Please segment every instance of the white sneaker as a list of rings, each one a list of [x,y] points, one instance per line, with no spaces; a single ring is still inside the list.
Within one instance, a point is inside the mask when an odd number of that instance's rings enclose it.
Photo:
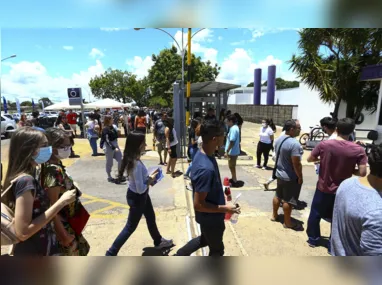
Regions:
[[[158,246],[154,247],[158,249],[168,248],[173,246],[173,240],[167,240],[163,238],[162,238],[161,242]]]

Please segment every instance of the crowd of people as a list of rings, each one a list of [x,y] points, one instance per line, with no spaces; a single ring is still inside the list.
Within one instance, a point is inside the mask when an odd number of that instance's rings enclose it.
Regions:
[[[13,247],[14,256],[47,255],[87,255],[91,247],[82,234],[89,215],[80,201],[81,191],[66,170],[61,160],[74,156],[73,147],[77,129],[78,119],[71,110],[66,114],[61,111],[54,127],[44,130],[38,127],[38,115],[30,122],[24,119],[20,120],[20,127],[11,138],[9,153],[9,164],[4,183],[2,199],[14,212],[14,227],[19,242]],[[315,164],[318,175],[317,187],[311,206],[307,227],[308,246],[317,247],[321,241],[320,221],[323,219],[331,223],[331,236],[329,240],[329,254],[334,255],[382,255],[382,145],[373,147],[368,158],[363,147],[353,141],[355,122],[348,118],[337,120],[328,117],[321,119],[321,126],[328,138],[316,146],[306,160]],[[128,181],[126,200],[130,208],[126,224],[105,254],[114,257],[133,233],[144,215],[155,248],[160,249],[173,247],[173,241],[162,236],[156,224],[155,212],[151,201],[149,189],[158,182],[159,170],[149,173],[141,158],[147,146],[146,134],[152,131],[159,158],[159,164],[167,167],[166,174],[176,178],[177,147],[179,143],[171,111],[137,110],[125,110],[123,114],[106,110],[102,115],[98,109],[90,114],[83,127],[94,156],[99,156],[98,147],[105,151],[107,180],[117,184]],[[216,158],[226,157],[231,175],[231,187],[240,187],[236,169],[238,157],[241,153],[241,132],[243,120],[239,114],[224,110],[217,117],[211,107],[203,118],[200,113],[195,113],[190,124],[188,153],[190,164],[183,178],[190,180],[196,219],[200,225],[201,235],[180,248],[175,255],[188,256],[202,247],[209,247],[209,256],[224,256],[224,247],[225,215],[241,213],[240,205],[227,203]],[[280,222],[279,207],[283,209],[283,228],[299,231],[303,230],[302,224],[294,222],[291,211],[299,206],[299,198],[304,181],[302,161],[304,150],[295,138],[299,136],[301,129],[299,120],[287,120],[279,137],[275,139],[276,127],[271,119],[264,118],[258,134],[257,156],[256,167],[268,170],[268,160],[272,149],[275,165],[270,180],[264,185],[267,189],[272,180],[277,182],[271,220]],[[120,133],[119,122],[123,126],[126,139],[123,154],[118,143]],[[114,159],[119,169],[113,178],[112,171]],[[371,168],[367,176],[367,164]]]

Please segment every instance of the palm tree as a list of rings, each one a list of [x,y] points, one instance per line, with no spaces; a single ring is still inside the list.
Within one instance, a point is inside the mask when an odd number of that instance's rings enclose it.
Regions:
[[[360,116],[363,109],[375,112],[377,107],[378,95],[378,84],[375,82],[367,82],[359,81],[359,77],[363,67],[381,62],[382,36],[382,29],[303,29],[299,32],[300,36],[299,44],[300,54],[292,56],[290,69],[297,73],[301,80],[312,89],[316,88],[319,92],[322,101],[328,103],[335,103],[333,117],[337,118],[340,105],[342,100],[347,103],[347,117],[351,117],[357,121]]]

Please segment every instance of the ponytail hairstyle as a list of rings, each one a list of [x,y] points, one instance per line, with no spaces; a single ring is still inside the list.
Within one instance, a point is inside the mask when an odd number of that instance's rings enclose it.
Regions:
[[[269,119],[268,122],[269,127],[275,132],[276,130],[276,126],[273,121],[273,119]]]
[[[128,134],[126,140],[123,158],[122,160],[121,167],[119,170],[119,179],[120,177],[121,179],[126,171],[128,176],[129,176],[134,168],[136,163],[137,159],[139,159],[141,155],[141,146],[145,141],[145,134],[143,134],[139,132],[133,131]]]

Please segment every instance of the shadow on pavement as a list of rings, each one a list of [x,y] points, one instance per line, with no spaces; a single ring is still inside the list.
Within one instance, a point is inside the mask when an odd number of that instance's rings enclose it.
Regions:
[[[172,250],[175,245],[171,246],[173,247],[168,248],[158,249],[154,247],[149,247],[143,248],[143,251],[142,256],[168,256],[169,254]]]
[[[240,188],[244,186],[246,184],[244,183],[246,182],[239,180],[235,183],[234,187],[232,184],[231,188]]]
[[[293,224],[297,224],[301,227],[295,231],[304,231],[303,224],[304,226],[304,222],[293,217],[291,217],[291,220]],[[277,220],[274,222],[277,222],[281,224],[282,226],[284,223],[284,214],[279,214]]]

